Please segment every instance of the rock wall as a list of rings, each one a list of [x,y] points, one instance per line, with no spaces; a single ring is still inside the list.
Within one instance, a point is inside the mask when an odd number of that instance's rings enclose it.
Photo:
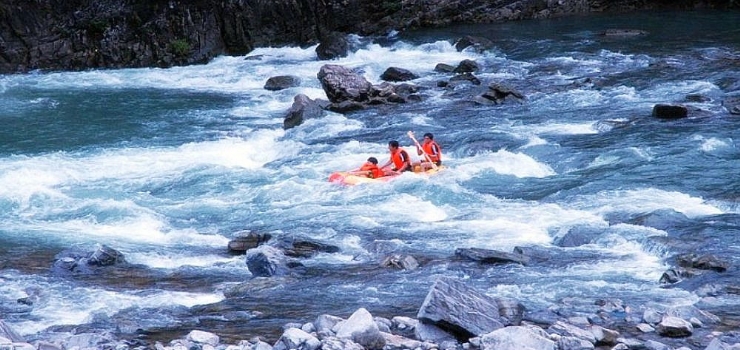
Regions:
[[[203,63],[218,55],[237,55],[249,53],[254,47],[313,44],[326,34],[333,31],[366,35],[385,34],[392,30],[448,25],[454,23],[483,23],[499,21],[544,18],[594,12],[623,11],[661,7],[684,8],[705,7],[736,8],[735,1],[643,0],[496,0],[190,0],[186,1],[166,0],[5,0],[0,5],[0,73],[25,72],[31,70],[76,70],[94,68],[157,67]]]

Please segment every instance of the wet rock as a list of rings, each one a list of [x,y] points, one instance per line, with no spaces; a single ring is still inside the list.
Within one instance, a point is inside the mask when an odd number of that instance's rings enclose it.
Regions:
[[[676,105],[658,104],[653,107],[652,116],[657,118],[664,119],[677,119],[684,118],[688,116],[688,109],[684,106]]]
[[[419,267],[419,263],[414,257],[409,255],[394,254],[384,258],[381,262],[380,265],[384,267],[392,267],[397,268],[403,270],[414,270]]]
[[[299,86],[302,80],[299,77],[290,75],[283,75],[279,76],[271,77],[265,82],[264,89],[271,91],[276,91]]]
[[[105,245],[97,244],[95,245],[79,245],[66,250],[56,255],[55,260],[52,266],[52,271],[58,273],[89,274],[94,274],[106,267],[128,265],[122,253]]]
[[[617,337],[618,339],[620,335],[618,331],[606,328],[596,325],[592,325],[587,328],[593,334],[595,341],[595,345],[612,345],[616,344]]]
[[[480,85],[481,81],[474,75],[472,73],[466,72],[467,73],[458,74],[449,79],[448,86],[450,86],[454,87],[460,85],[460,83],[468,82],[474,85]]]
[[[719,258],[712,254],[698,256],[692,253],[687,254],[683,254],[676,257],[677,263],[681,267],[701,269],[702,270],[711,270],[719,272],[725,272],[730,267],[730,263],[719,259]]]
[[[453,71],[455,73],[470,73],[475,72],[480,70],[480,66],[474,61],[472,60],[466,59],[461,61],[458,65]]]
[[[415,329],[420,322],[416,319],[412,318],[403,316],[396,316],[391,319],[392,324],[391,329],[394,334],[398,334],[407,337],[413,337],[414,335]]]
[[[600,33],[602,36],[613,37],[624,37],[643,36],[649,34],[645,31],[636,29],[608,29]]]
[[[496,104],[500,104],[503,103],[507,96],[512,96],[521,99],[525,98],[523,94],[509,87],[502,84],[497,83],[493,83],[489,85],[489,90],[482,94],[482,97],[492,101]]]
[[[314,118],[319,118],[324,115],[324,111],[320,104],[303,94],[299,94],[294,97],[294,101],[291,107],[285,115],[282,128],[286,130],[302,124],[304,120]]]
[[[384,71],[380,77],[382,80],[395,82],[406,81],[415,79],[419,78],[419,76],[410,71],[406,69],[395,67],[390,67]]]
[[[281,250],[271,246],[262,245],[262,246],[248,250],[246,254],[246,263],[250,272],[254,276],[268,277],[275,276],[280,276],[288,274],[290,267],[288,260]]]
[[[343,66],[337,65],[325,65],[321,67],[317,76],[321,83],[322,87],[328,98],[333,103],[337,103],[347,101],[362,102],[368,100],[372,84],[359,74]]]
[[[519,254],[479,248],[457,248],[455,251],[455,255],[457,256],[487,264],[498,264],[515,263],[525,265],[529,264],[529,260],[526,256]]]
[[[625,221],[628,223],[645,226],[663,230],[669,230],[683,224],[691,223],[691,220],[684,214],[671,209],[660,209],[634,217]]]
[[[228,249],[231,254],[236,254],[238,255],[245,254],[247,250],[254,248],[269,241],[271,238],[271,234],[264,234],[249,232],[240,232],[242,233],[237,233],[235,238],[229,241],[228,245]]]
[[[446,73],[450,73],[454,72],[455,68],[454,66],[447,64],[443,63],[439,63],[435,66],[434,71],[437,72]]]
[[[345,35],[337,32],[332,32],[320,38],[320,42],[316,49],[317,57],[321,60],[331,60],[337,58],[346,57],[349,53],[349,43]]]
[[[311,257],[319,253],[336,253],[340,251],[340,247],[324,243],[299,239],[294,239],[292,240],[287,240],[282,242],[280,246],[286,255],[292,257],[306,258]]]
[[[475,36],[464,36],[456,41],[454,45],[457,51],[462,51],[468,48],[473,48],[476,52],[481,53],[490,49],[494,47],[493,42],[487,38]]]

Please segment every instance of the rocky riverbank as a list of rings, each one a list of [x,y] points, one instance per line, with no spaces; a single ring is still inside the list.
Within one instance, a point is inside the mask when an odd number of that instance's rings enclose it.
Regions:
[[[739,8],[735,1],[704,0],[684,1],[648,1],[628,0],[610,1],[588,0],[453,1],[443,0],[428,1],[396,0],[370,1],[361,0],[329,1],[302,0],[298,1],[279,0],[266,2],[226,1],[138,1],[108,0],[94,2],[57,0],[21,1],[13,0],[0,4],[0,73],[27,72],[33,70],[78,70],[102,68],[143,67],[164,67],[202,63],[218,55],[244,55],[256,47],[291,45],[313,45],[336,34],[385,35],[391,32],[424,27],[438,27],[458,23],[476,23],[547,18],[590,13],[619,12],[661,8],[682,9],[705,8]]]
[[[360,307],[347,318],[327,314],[317,315],[315,320],[298,320],[284,325],[282,335],[276,340],[258,336],[231,344],[223,343],[217,334],[195,329],[182,338],[174,339],[167,343],[157,342],[153,344],[136,339],[120,339],[110,332],[75,332],[57,333],[50,337],[29,342],[0,320],[0,345],[5,348],[58,350],[65,349],[167,349],[286,350],[290,349],[311,350],[363,350],[429,350],[434,349],[457,350],[515,350],[528,349],[551,350],[602,349],[622,350],[627,349],[679,350],[694,349],[717,350],[740,349],[740,333],[736,331],[721,331],[721,318],[692,306],[663,309],[642,305],[628,305],[618,299],[607,298],[593,301],[589,312],[584,312],[583,300],[566,300],[545,310],[530,312],[517,300],[490,297],[466,285],[464,281],[451,278],[440,278],[431,288],[419,310],[416,318],[398,316],[390,318],[374,317],[367,309]]]

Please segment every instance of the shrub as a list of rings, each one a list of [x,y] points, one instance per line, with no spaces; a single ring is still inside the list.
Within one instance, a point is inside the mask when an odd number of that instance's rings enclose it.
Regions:
[[[190,44],[184,39],[178,39],[173,41],[172,41],[170,45],[170,49],[172,54],[178,57],[186,57],[190,50]]]

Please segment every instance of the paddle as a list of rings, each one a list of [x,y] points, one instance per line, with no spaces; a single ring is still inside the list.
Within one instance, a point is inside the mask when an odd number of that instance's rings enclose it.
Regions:
[[[415,144],[421,151],[426,160],[430,163],[433,169],[436,170],[438,169],[436,164],[432,161],[431,157],[426,153],[420,143],[415,139],[414,134],[412,131],[408,131],[407,134],[413,141]]]

